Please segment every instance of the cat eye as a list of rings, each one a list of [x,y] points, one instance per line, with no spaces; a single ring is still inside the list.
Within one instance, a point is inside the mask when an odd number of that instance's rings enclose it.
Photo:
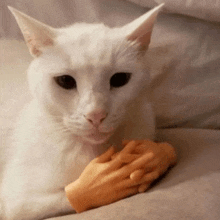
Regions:
[[[121,87],[127,84],[129,81],[131,77],[131,73],[119,72],[120,73],[116,73],[111,77],[110,81],[110,85],[111,87],[115,87],[116,88]]]
[[[63,88],[68,90],[71,89],[75,89],[77,87],[76,80],[71,76],[67,75],[63,75],[61,76],[55,77],[55,80],[58,85]]]

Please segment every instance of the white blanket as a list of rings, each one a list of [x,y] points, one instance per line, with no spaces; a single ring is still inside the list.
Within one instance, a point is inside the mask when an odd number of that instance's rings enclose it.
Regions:
[[[146,193],[137,195],[103,207],[82,213],[58,218],[50,219],[53,220],[114,220],[118,219],[123,220],[209,220],[219,220],[220,212],[219,206],[220,200],[220,189],[219,185],[220,177],[220,165],[219,161],[220,153],[220,130],[216,131],[201,129],[163,129],[159,131],[158,136],[160,140],[168,140],[172,145],[176,147],[179,155],[178,164],[159,182]]]
[[[135,196],[101,208],[70,217],[67,216],[59,219],[92,219],[133,219],[147,219],[152,220],[161,219],[170,220],[183,219],[218,220],[220,215],[219,210],[220,196],[219,183],[220,179],[219,170],[220,130],[220,125],[220,24],[209,22],[186,16],[167,14],[161,14],[155,27],[149,52],[149,58],[146,62],[151,66],[152,82],[152,98],[155,108],[157,124],[158,128],[179,128],[177,129],[161,129],[158,137],[162,140],[166,140],[175,145],[179,153],[179,163],[169,174],[166,178],[148,193]],[[11,1],[11,5],[32,15],[43,21],[48,21],[51,25],[60,26],[80,20],[87,21],[101,21],[112,26],[125,24],[146,11],[145,9],[127,1],[107,1],[97,0],[67,1],[49,0],[42,3],[37,1]],[[1,39],[0,44],[0,179],[1,182],[1,171],[4,167],[4,150],[7,146],[9,137],[17,114],[24,104],[30,100],[25,72],[31,58],[25,45],[21,40]],[[203,7],[203,11],[191,8],[186,12],[193,16],[203,18],[208,15],[211,20],[219,21],[219,1],[214,1],[215,5]],[[165,11],[169,10],[176,13],[180,10],[185,14],[186,6],[194,3],[198,6],[200,2],[206,3],[211,1],[177,1],[167,0]],[[0,34],[11,37],[18,36],[18,32],[15,20],[11,18],[0,27]],[[11,16],[6,10],[7,0],[0,9],[0,13],[4,10],[7,16]],[[152,3],[152,5],[143,5],[150,7],[157,2],[153,1],[140,1],[135,3]],[[76,13],[71,20],[71,11],[78,11],[78,16]],[[48,12],[48,7],[44,7],[46,3],[50,6]],[[205,11],[211,9],[211,14]]]
[[[220,8],[220,1],[218,0],[129,0],[129,1],[145,7],[154,7],[159,4],[164,3],[165,3],[165,7],[164,11],[171,13],[174,13],[187,15],[203,19],[205,20],[214,21],[220,22],[220,12],[219,14]]]

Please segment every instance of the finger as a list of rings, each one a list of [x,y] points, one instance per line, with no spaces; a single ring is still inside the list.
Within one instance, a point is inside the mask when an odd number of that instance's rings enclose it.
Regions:
[[[134,154],[119,154],[118,156],[119,158],[118,159],[123,163],[130,163],[140,157],[142,155]]]
[[[144,144],[142,143],[146,141],[144,140],[133,140],[134,141],[135,141],[137,145],[142,144]],[[124,140],[122,142],[123,147],[124,145],[125,147],[128,143],[132,141],[132,140]]]
[[[175,165],[177,162],[177,155],[174,147],[170,144],[166,142],[162,142],[164,143],[160,143],[161,147],[163,147],[163,148],[167,154],[168,156],[169,154],[170,166],[171,166]]]
[[[96,162],[99,163],[104,163],[109,161],[109,159],[110,161],[112,156],[115,152],[114,146],[111,146],[107,151],[98,157],[96,158]]]
[[[138,145],[141,144],[148,144],[157,143],[149,139],[145,139],[147,140],[135,140],[135,141]],[[131,140],[123,140],[122,143],[123,146],[127,145],[130,141],[131,143]]]
[[[127,154],[132,152],[135,148],[137,146],[136,141],[133,140],[131,141],[124,147],[120,153],[127,153]]]
[[[159,179],[160,173],[158,170],[154,170],[153,172],[145,174],[141,180],[140,181],[141,185],[143,183],[150,183],[157,179],[158,177]]]
[[[135,181],[140,181],[146,173],[152,172],[158,165],[158,160],[154,159],[156,160],[153,159],[153,161],[149,162],[146,167],[142,169],[136,170],[132,173],[130,175],[130,179],[134,180]]]
[[[152,172],[152,171],[156,170],[161,174],[163,174],[169,167],[169,163],[165,160],[163,161],[162,159],[162,161],[158,158],[156,158],[154,159],[146,165],[145,170],[146,173]]]
[[[141,143],[139,143],[137,147],[135,149],[135,153],[142,153],[144,151],[150,150],[150,149],[156,145],[157,145],[157,144],[149,139],[141,141]]]
[[[123,140],[122,142],[122,146],[124,146],[128,144],[131,140]]]
[[[131,163],[132,162],[141,156],[139,155],[133,154],[129,154],[119,153],[116,155],[115,154],[110,158],[113,158],[109,163],[110,166],[112,170],[113,170],[117,169],[121,167],[125,164]]]
[[[149,187],[151,185],[147,183],[140,185],[138,189],[138,192],[141,193],[145,192]]]
[[[111,160],[114,160],[117,156],[119,160],[121,160],[122,163],[129,163],[136,159],[140,157],[140,155],[134,154],[120,154],[120,152],[118,152],[116,153],[111,156]]]
[[[117,170],[117,176],[119,176],[121,178],[125,178],[129,176],[130,176],[131,173],[136,170],[143,168],[145,164],[151,160],[153,156],[153,154],[151,153],[147,154],[145,154],[136,160],[131,163],[126,165],[121,168],[122,169]]]
[[[136,180],[129,178],[131,177],[124,179],[122,176],[121,179],[117,179],[119,180],[117,183],[117,187],[120,188],[128,188],[135,187],[135,186],[139,188],[139,186],[142,184],[144,184],[147,183],[142,180],[143,176],[141,179],[141,180],[136,181]]]
[[[136,145],[136,149],[135,147],[134,153],[138,154],[142,154],[146,152],[147,151],[147,147],[146,144],[141,144],[137,146]]]
[[[113,156],[113,160],[111,162],[110,160],[111,166],[113,169],[118,168],[123,164],[121,163],[126,163],[127,160],[128,162],[133,160],[137,158],[136,156],[128,156],[128,155],[135,147],[136,146],[135,141],[132,141],[127,145],[126,146],[122,151],[118,152],[116,156]]]
[[[156,158],[154,159],[148,163],[146,165],[144,169],[145,173],[153,172],[151,171],[155,169],[159,166],[158,158],[157,160]]]
[[[122,187],[127,187],[138,186],[144,184],[150,184],[160,176],[158,171],[154,171],[150,173],[144,175],[140,181],[135,181],[129,178],[124,180],[124,181],[119,182],[118,185]]]
[[[136,160],[132,162],[132,163],[128,165],[132,171],[140,168],[141,167],[145,166],[146,164],[147,163],[151,161],[153,159],[154,155],[154,154],[150,152],[151,153],[147,153],[142,156]]]
[[[138,169],[140,170],[135,170],[134,172],[130,174],[130,179],[136,181],[140,181],[142,177],[143,177],[145,173],[144,169]]]
[[[117,153],[116,153],[111,156],[111,160],[114,160],[117,156],[119,153],[118,151]]]

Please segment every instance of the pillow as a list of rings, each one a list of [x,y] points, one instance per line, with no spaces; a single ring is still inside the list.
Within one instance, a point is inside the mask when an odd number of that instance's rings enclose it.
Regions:
[[[153,94],[152,94],[156,115],[157,127],[163,128],[178,127],[197,128],[220,129],[220,64],[220,46],[219,42],[220,30],[220,25],[200,20],[194,21],[194,19],[177,15],[165,14],[161,14],[155,27],[152,38],[146,61],[151,68]]]
[[[24,42],[23,41],[0,39],[0,102],[0,183],[2,178],[1,177],[4,164],[6,146],[8,146],[9,140],[10,135],[13,129],[14,123],[19,111],[20,111],[26,102],[31,99],[31,97],[28,91],[28,87],[26,77],[26,71],[31,59],[32,59]]]
[[[146,7],[150,7],[150,8],[154,7],[159,4],[164,3],[165,3],[164,10],[164,12],[175,13],[187,15],[195,17],[206,20],[220,22],[220,12],[219,14],[220,8],[220,0],[170,0],[130,0],[128,1],[133,2],[141,6]]]

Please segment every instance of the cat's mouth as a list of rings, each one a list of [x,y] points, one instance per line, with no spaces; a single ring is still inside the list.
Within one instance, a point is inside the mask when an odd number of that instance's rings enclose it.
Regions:
[[[108,132],[101,132],[96,129],[95,129],[90,133],[86,134],[84,137],[86,140],[95,144],[102,144],[106,142],[107,142],[108,139],[112,136],[113,132],[114,131]]]

